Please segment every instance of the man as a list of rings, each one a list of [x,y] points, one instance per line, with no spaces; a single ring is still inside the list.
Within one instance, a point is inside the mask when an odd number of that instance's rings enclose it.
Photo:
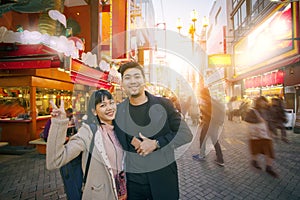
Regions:
[[[195,160],[200,161],[205,160],[206,142],[209,137],[211,139],[215,149],[217,159],[215,160],[216,164],[223,167],[224,165],[224,161],[222,152],[221,147],[219,142],[219,138],[220,130],[223,126],[225,113],[225,109],[223,105],[211,97],[210,92],[209,92],[208,88],[204,88],[201,92],[201,97],[200,110],[202,117],[202,127],[200,135],[200,154],[193,155],[192,158]]]
[[[171,102],[165,98],[154,96],[145,90],[145,77],[143,69],[137,62],[128,62],[120,67],[119,71],[122,77],[122,85],[128,97],[126,100],[118,105],[115,123],[115,130],[121,144],[126,152],[125,168],[126,168],[128,200],[165,199],[172,200],[179,199],[179,193],[177,167],[174,154],[174,149],[191,141],[192,137],[191,131],[187,125],[181,118],[180,113],[176,110]]]

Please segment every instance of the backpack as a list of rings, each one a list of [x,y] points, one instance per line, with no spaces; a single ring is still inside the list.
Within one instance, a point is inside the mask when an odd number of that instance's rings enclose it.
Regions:
[[[85,172],[85,174],[83,177],[82,166],[82,153],[74,159],[65,165],[60,168],[60,172],[64,185],[65,192],[68,200],[80,200],[82,196],[82,193],[84,185],[85,185],[88,172],[92,153],[94,145],[95,134],[97,130],[97,126],[94,124],[89,124],[90,127],[93,133],[91,144],[89,149],[89,153]]]

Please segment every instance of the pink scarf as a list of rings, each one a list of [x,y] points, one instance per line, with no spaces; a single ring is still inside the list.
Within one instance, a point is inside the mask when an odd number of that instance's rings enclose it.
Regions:
[[[112,125],[104,124],[106,125],[102,125],[103,129],[101,132],[103,140],[104,147],[108,158],[114,173],[115,176],[116,174],[116,173],[121,171],[123,169],[122,167],[123,151],[121,146],[118,140],[115,135]]]

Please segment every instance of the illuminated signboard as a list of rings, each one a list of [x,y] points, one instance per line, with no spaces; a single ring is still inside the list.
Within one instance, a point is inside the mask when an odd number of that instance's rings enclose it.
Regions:
[[[246,37],[242,41],[238,43],[234,46],[234,58],[236,70],[236,74],[242,74],[259,67],[265,65],[269,64],[276,61],[275,58],[279,59],[285,56],[284,54],[294,49],[294,43],[291,39],[293,36],[292,21],[292,13],[291,4],[286,5],[288,6],[279,7],[268,19],[258,26]]]
[[[208,66],[209,68],[222,67],[227,67],[231,66],[232,62],[231,61],[231,55],[229,54],[211,54],[213,55],[208,55]]]

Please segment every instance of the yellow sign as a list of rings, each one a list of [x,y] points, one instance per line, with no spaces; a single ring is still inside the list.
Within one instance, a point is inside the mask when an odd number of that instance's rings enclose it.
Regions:
[[[208,66],[209,68],[222,67],[228,67],[232,65],[232,63],[231,54],[211,54],[213,55],[208,55]]]

